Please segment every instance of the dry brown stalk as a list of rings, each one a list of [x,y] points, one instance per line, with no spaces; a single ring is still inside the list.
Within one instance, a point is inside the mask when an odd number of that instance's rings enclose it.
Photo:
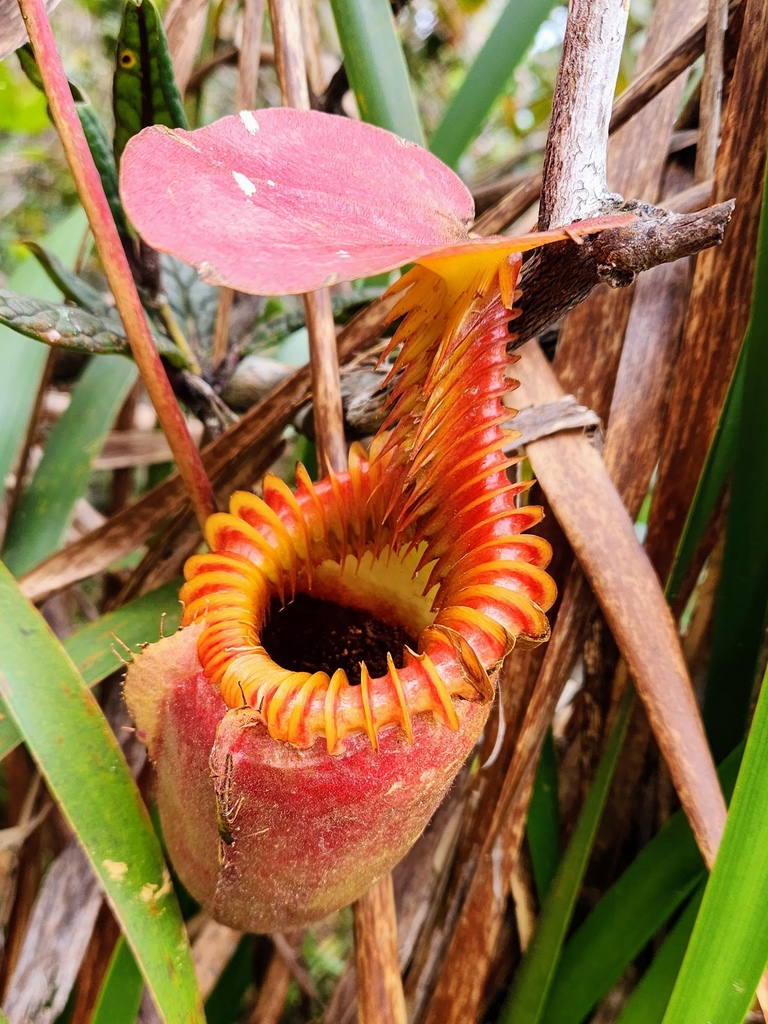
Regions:
[[[712,438],[748,321],[751,299],[760,201],[768,136],[768,56],[764,43],[768,29],[768,8],[758,0],[745,0],[744,25],[723,126],[722,141],[715,168],[714,199],[736,196],[736,209],[722,248],[704,253],[698,259],[680,354],[676,366],[667,427],[649,524],[648,547],[660,576],[665,579],[673,562],[675,548]]]
[[[165,12],[163,20],[174,70],[175,80],[182,95],[186,92],[198,50],[204,35],[208,9],[207,0],[171,0]]]
[[[256,103],[264,7],[264,0],[243,0],[242,35],[238,58],[238,77],[235,100],[235,111],[255,109]],[[232,289],[223,286],[220,291],[212,345],[212,360],[215,368],[225,359],[228,350],[230,317],[235,294]]]
[[[362,1024],[405,1024],[405,1010],[396,941],[397,931],[391,876],[387,875],[354,904],[358,999]],[[329,290],[321,289],[305,296],[306,321],[309,339],[317,460],[321,475],[330,470],[343,471],[347,464],[336,335]],[[293,0],[269,0],[278,72],[284,104],[309,110],[310,102],[298,4]]]

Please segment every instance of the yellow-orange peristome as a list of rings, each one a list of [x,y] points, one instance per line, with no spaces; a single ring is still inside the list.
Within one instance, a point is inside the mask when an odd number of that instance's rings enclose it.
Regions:
[[[454,700],[490,701],[499,662],[517,641],[540,642],[548,636],[546,613],[556,593],[545,568],[551,554],[545,541],[524,533],[542,518],[539,507],[515,507],[516,496],[528,485],[510,484],[504,447],[510,436],[501,426],[511,415],[500,399],[514,385],[506,376],[508,344],[521,257],[499,250],[462,251],[423,259],[389,290],[397,299],[391,318],[401,320],[389,349],[401,348],[393,364],[390,414],[367,454],[358,444],[351,447],[348,472],[333,474],[315,485],[299,466],[295,493],[274,475],[265,478],[262,498],[241,491],[233,496],[229,511],[210,518],[206,537],[213,553],[192,557],[186,567],[184,623],[204,620],[197,652],[207,677],[232,709],[246,704],[257,711],[272,737],[305,749],[324,736],[329,753],[340,753],[346,736],[363,732],[376,749],[380,731],[395,726],[410,738],[413,715],[432,714],[450,729],[458,729]],[[299,593],[370,613],[386,624],[404,627],[417,641],[415,650],[389,651],[385,673],[373,679],[364,661],[352,680],[345,671],[292,671],[276,663],[261,642],[271,607],[292,601]]]

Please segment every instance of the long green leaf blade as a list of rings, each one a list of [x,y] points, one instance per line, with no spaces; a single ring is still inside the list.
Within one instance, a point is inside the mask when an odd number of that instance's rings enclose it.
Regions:
[[[695,922],[703,895],[703,884],[693,896],[660,947],[654,959],[625,1004],[617,1024],[660,1024],[676,981]]]
[[[116,651],[134,650],[140,644],[159,638],[161,634],[170,635],[178,627],[180,619],[180,606],[178,600],[179,583],[174,581],[138,598],[118,610],[106,614],[85,626],[63,641],[62,645],[89,687],[94,686],[116,671],[121,666]],[[0,711],[0,760],[22,740],[12,719]],[[0,710],[5,708],[0,699]]]
[[[530,801],[526,825],[526,832],[539,904],[543,903],[556,874],[560,856],[560,825],[558,791],[557,758],[552,732],[550,728],[543,744]]]
[[[678,546],[666,589],[670,602],[674,600],[683,581],[732,467],[744,384],[744,346],[740,354],[717,427]]]
[[[3,355],[3,372],[0,376],[0,480],[4,480],[11,471],[25,434],[48,353],[43,346],[33,344],[0,324],[0,349]],[[78,208],[44,239],[45,246],[67,264],[74,261],[87,222],[82,210]],[[57,299],[57,291],[40,265],[30,257],[9,278],[8,285],[11,290],[45,299]]]
[[[363,120],[387,129],[423,146],[425,142],[418,113],[411,90],[408,73],[400,43],[396,33],[389,0],[330,0],[344,55],[344,65]]]
[[[507,5],[469,71],[461,87],[446,111],[430,142],[431,151],[450,166],[455,166],[469,143],[479,132],[494,102],[503,90],[514,70],[533,41],[538,29],[554,6],[552,0],[508,0]]]
[[[22,574],[57,549],[63,540],[77,501],[85,493],[93,462],[101,448],[125,398],[139,375],[135,364],[121,357],[95,358],[86,367],[73,392],[70,405],[51,430],[42,460],[20,501],[7,533],[3,554],[7,566],[16,575]]]
[[[684,812],[678,811],[642,850],[611,888],[607,891],[568,941],[562,953],[550,994],[545,1017],[561,1024],[580,1024],[618,981],[628,966],[681,906],[687,897],[706,876],[705,867]],[[719,778],[727,800],[731,795],[743,753],[742,744],[719,767]]]
[[[750,1006],[759,981],[768,961],[768,769],[768,672],[764,679],[722,839],[690,942],[665,1016],[662,1024],[741,1024]]]
[[[764,648],[766,623],[768,616],[768,485],[768,341],[768,181],[766,177],[755,273],[751,317],[743,348],[743,386],[738,407],[732,482],[720,583],[716,601],[712,643],[703,710],[704,721],[715,756],[719,757],[743,736],[748,719],[754,686]]]
[[[626,730],[633,702],[633,690],[627,689],[610,733],[590,790],[574,831],[538,920],[535,931],[499,1017],[499,1024],[536,1024],[542,1020],[552,980],[581,886]]]
[[[171,881],[144,805],[115,740],[93,696],[38,612],[26,601],[7,569],[0,564],[0,692],[51,792],[90,860],[166,1024],[202,1024],[203,1018],[188,942]]]
[[[121,936],[116,944],[99,995],[90,1024],[134,1024],[138,1015],[143,989],[143,980],[131,950],[125,941]]]

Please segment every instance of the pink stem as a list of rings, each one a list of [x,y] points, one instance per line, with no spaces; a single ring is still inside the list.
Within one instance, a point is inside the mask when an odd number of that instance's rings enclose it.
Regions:
[[[41,75],[52,117],[60,136],[66,157],[91,228],[95,243],[136,363],[193,503],[201,526],[215,509],[214,495],[199,454],[190,435],[152,338],[120,239],[117,233],[104,191],[79,120],[47,16],[43,0],[18,0]]]

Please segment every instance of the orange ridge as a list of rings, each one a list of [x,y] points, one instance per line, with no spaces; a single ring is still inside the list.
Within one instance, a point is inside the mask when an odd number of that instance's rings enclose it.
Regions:
[[[509,435],[500,425],[513,415],[499,400],[514,384],[505,377],[511,310],[521,259],[513,254],[494,267],[482,266],[457,288],[434,271],[417,265],[389,290],[400,295],[391,319],[403,318],[388,348],[402,346],[391,375],[392,390],[387,428],[375,437],[368,457],[357,443],[350,449],[348,470],[313,484],[303,467],[298,466],[296,493],[273,474],[264,479],[263,499],[241,491],[232,496],[229,512],[210,517],[205,534],[212,552],[187,560],[183,624],[204,618],[198,651],[205,674],[230,707],[252,706],[274,738],[304,748],[324,736],[330,753],[339,753],[347,736],[363,732],[377,750],[380,730],[397,725],[410,740],[413,715],[429,712],[450,729],[460,727],[452,699],[490,700],[495,689],[489,678],[519,636],[538,643],[549,635],[545,611],[554,601],[555,587],[544,570],[551,554],[546,541],[521,534],[541,519],[541,509],[515,506],[515,498],[527,485],[511,485],[505,472],[512,463],[502,452]],[[330,561],[342,565],[350,554],[360,564],[365,552],[401,560],[419,548],[417,572],[427,569],[424,595],[437,588],[416,651],[405,648],[402,669],[388,653],[386,675],[372,679],[364,662],[355,686],[341,668],[332,674],[289,671],[274,662],[259,640],[273,600],[288,603],[297,592],[314,593],[321,565]]]

